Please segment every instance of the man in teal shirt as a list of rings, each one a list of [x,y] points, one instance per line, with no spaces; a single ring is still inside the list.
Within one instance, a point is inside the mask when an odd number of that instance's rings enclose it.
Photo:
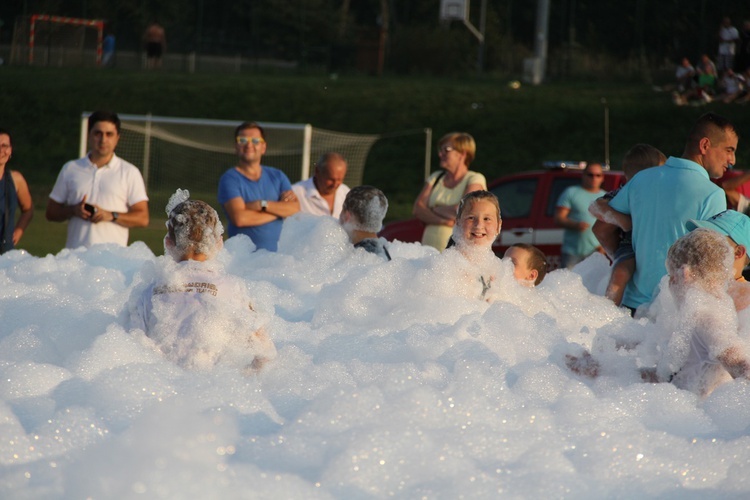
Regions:
[[[601,248],[599,243],[592,231],[592,227],[597,219],[587,210],[593,201],[606,194],[601,188],[604,178],[603,169],[601,163],[589,163],[585,168],[580,186],[572,186],[563,191],[556,204],[555,219],[556,224],[565,229],[563,236],[563,244],[561,250],[561,261],[562,267],[571,268],[597,250]]]
[[[720,178],[734,162],[738,139],[734,126],[726,119],[712,113],[705,113],[695,124],[689,134],[682,158],[670,157],[663,166],[644,170],[635,175],[610,202],[609,208],[631,216],[632,222],[632,241],[636,256],[636,270],[625,291],[622,303],[633,310],[642,304],[652,301],[657,284],[666,273],[665,262],[668,249],[677,239],[689,232],[686,225],[690,219],[705,220],[727,209],[724,191],[709,179]]]

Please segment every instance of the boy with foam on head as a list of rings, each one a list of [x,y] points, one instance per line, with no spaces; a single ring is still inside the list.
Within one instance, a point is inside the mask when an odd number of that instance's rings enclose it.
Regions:
[[[387,198],[381,190],[371,186],[357,186],[349,191],[345,198],[339,219],[341,224],[348,235],[355,248],[362,248],[368,252],[375,254],[390,262],[391,258],[383,238],[378,238],[377,234],[380,230],[388,208]]]
[[[509,258],[514,266],[514,276],[519,283],[525,286],[532,287],[539,285],[543,280],[547,273],[548,269],[548,264],[545,254],[538,248],[532,245],[523,243],[517,243],[510,246],[504,254],[504,258]]]
[[[612,211],[603,210],[620,190],[619,188],[608,193],[591,204],[588,211],[597,218],[592,230],[609,257],[612,261],[612,273],[606,290],[605,296],[619,306],[622,301],[625,288],[635,271],[635,254],[632,244],[632,232],[619,229],[624,225],[631,226],[630,216]],[[659,149],[647,144],[636,144],[625,155],[622,162],[623,173],[627,182],[640,171],[651,167],[664,165],[666,157]]]
[[[178,189],[167,204],[167,233],[164,239],[165,254],[171,257],[143,271],[143,275],[155,277],[145,287],[135,291],[130,303],[131,327],[143,330],[165,357],[188,369],[207,370],[221,362],[238,366],[249,373],[261,368],[265,362],[276,357],[276,351],[250,301],[245,283],[240,279],[225,272],[222,265],[213,259],[223,246],[223,227],[215,210],[203,201],[189,199],[189,191]]]

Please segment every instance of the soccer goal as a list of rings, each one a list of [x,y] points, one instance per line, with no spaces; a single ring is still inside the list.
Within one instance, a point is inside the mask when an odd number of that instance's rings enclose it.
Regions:
[[[101,65],[102,56],[103,33],[105,21],[97,19],[87,19],[35,14],[30,16],[22,16],[16,19],[11,50],[11,63],[26,63],[30,65],[58,66],[83,65]]]
[[[121,114],[121,137],[117,149],[117,155],[141,168],[153,207],[163,207],[169,196],[178,188],[188,189],[196,197],[211,203],[215,203],[219,178],[229,168],[235,165],[237,160],[234,144],[233,130],[242,122],[236,121],[216,120]],[[262,163],[284,171],[292,183],[308,178],[317,158],[325,152],[335,151],[347,158],[348,168],[345,183],[351,186],[361,185],[368,154],[373,144],[383,136],[344,133],[316,128],[309,124],[258,122],[264,129],[268,147]],[[80,157],[87,153],[87,122],[90,112],[84,112],[81,117],[80,132]]]

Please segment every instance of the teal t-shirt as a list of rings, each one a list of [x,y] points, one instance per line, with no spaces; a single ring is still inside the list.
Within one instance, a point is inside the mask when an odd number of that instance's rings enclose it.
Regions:
[[[636,256],[636,270],[625,291],[623,304],[633,308],[651,301],[658,283],[666,274],[665,259],[670,246],[678,239],[689,232],[685,224],[691,219],[705,220],[727,209],[724,191],[711,181],[706,170],[696,162],[671,156],[663,166],[646,169],[635,175],[609,203],[610,207],[620,212],[631,215],[633,226],[632,241]]]
[[[592,227],[597,218],[591,215],[588,209],[591,203],[607,193],[602,190],[595,192],[590,192],[580,186],[572,186],[563,191],[555,206],[571,209],[568,218],[577,221],[583,221],[589,223],[589,228],[582,232],[573,230],[565,229],[563,237],[563,243],[561,252],[570,255],[585,257],[594,252],[599,245],[599,243],[592,231]]]

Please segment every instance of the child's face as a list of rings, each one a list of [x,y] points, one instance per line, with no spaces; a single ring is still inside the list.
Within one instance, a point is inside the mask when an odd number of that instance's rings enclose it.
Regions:
[[[473,202],[470,206],[465,207],[463,212],[459,221],[460,233],[467,244],[485,246],[490,247],[495,240],[500,231],[501,223],[498,217],[497,210],[493,203],[485,200],[478,200]]]
[[[509,247],[503,256],[510,259],[514,266],[514,276],[519,283],[526,285],[533,286],[537,275],[536,270],[530,268],[529,264],[530,256],[530,252],[525,249],[517,247]]]

